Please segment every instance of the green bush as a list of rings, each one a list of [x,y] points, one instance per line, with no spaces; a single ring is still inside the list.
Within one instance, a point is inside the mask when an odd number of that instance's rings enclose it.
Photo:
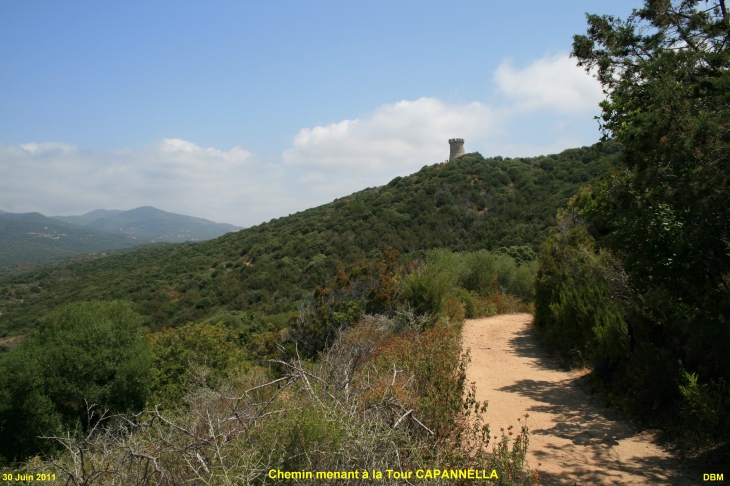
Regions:
[[[181,406],[186,393],[200,385],[217,386],[221,381],[235,371],[240,371],[251,367],[247,354],[238,343],[238,333],[221,321],[215,324],[207,323],[190,323],[177,329],[167,328],[148,337],[154,366],[152,372],[150,406],[162,405],[168,408]]]
[[[492,294],[495,290],[495,282],[498,278],[496,266],[497,259],[491,254],[485,250],[480,250],[466,255],[464,264],[467,269],[460,283],[466,289],[477,293],[482,296]]]
[[[722,377],[710,386],[700,384],[698,374],[683,371],[683,385],[680,385],[680,392],[686,402],[683,410],[685,422],[688,426],[688,432],[694,435],[694,440],[703,445],[710,444],[714,441],[730,435],[730,416],[724,412],[730,408],[730,387]]]
[[[459,289],[456,291],[456,295],[464,306],[465,316],[467,318],[473,318],[478,317],[478,303],[479,305],[478,297],[475,293],[468,291],[464,289]]]
[[[407,276],[404,287],[405,301],[419,314],[428,313],[431,317],[430,322],[434,322],[434,316],[442,310],[445,302],[448,316],[472,318],[529,309],[526,304],[534,300],[535,275],[538,267],[538,261],[530,258],[535,256],[529,248],[512,247],[493,254],[486,250],[479,250],[472,252],[453,252],[448,249],[436,249],[426,252],[426,265],[413,274]],[[445,287],[452,295],[446,301],[438,297]],[[513,257],[512,252],[521,259]]]
[[[236,375],[216,389],[201,387],[191,392],[185,410],[151,410],[122,423],[109,420],[87,437],[60,440],[67,450],[48,461],[29,461],[22,468],[30,473],[57,470],[60,479],[69,483],[106,485],[131,484],[296,484],[333,483],[315,478],[289,480],[268,478],[269,471],[370,471],[459,468],[498,470],[500,485],[532,485],[538,481],[525,462],[529,433],[525,426],[515,435],[509,429],[495,442],[484,420],[486,404],[475,401],[475,388],[466,382],[465,368],[469,356],[461,352],[459,326],[437,327],[423,333],[409,332],[394,334],[398,324],[382,316],[365,316],[362,321],[339,333],[315,363],[296,358],[284,364],[288,373],[277,379],[259,369]],[[401,480],[385,477],[375,482],[385,485],[403,484]],[[341,484],[368,483],[373,478],[335,481]]]
[[[495,301],[494,296],[480,296],[475,292],[460,288],[455,291],[456,296],[460,301],[464,308],[465,318],[475,318],[492,316],[497,314],[497,307]]]
[[[587,15],[587,34],[574,36],[572,57],[599,79],[607,96],[601,104],[600,126],[605,139],[612,139],[624,146],[620,169],[593,183],[590,190],[579,193],[580,203],[572,205],[601,250],[614,255],[620,272],[608,271],[602,281],[631,323],[632,353],[621,375],[621,391],[641,418],[685,432],[701,423],[704,437],[723,435],[717,418],[730,415],[730,401],[723,398],[722,383],[730,382],[730,287],[727,280],[730,273],[730,212],[725,209],[730,195],[730,171],[726,170],[730,152],[729,122],[730,49],[727,42],[730,31],[725,2],[699,2],[692,0],[645,1],[624,20],[614,16]],[[563,254],[566,269],[580,264],[581,255]],[[723,440],[730,440],[726,427]]]
[[[446,248],[439,248],[431,250],[426,253],[426,261],[428,265],[437,271],[444,274],[448,281],[449,288],[453,289],[461,286],[465,275],[468,271],[465,258],[465,253],[461,252],[454,252]]]
[[[269,422],[265,428],[259,428],[252,431],[251,441],[269,445],[271,449],[265,452],[278,469],[289,471],[307,470],[311,465],[310,455],[313,450],[322,455],[335,456],[342,450],[342,442],[348,440],[346,427],[341,418],[318,407],[316,403],[304,397],[298,407],[276,416]]]
[[[562,213],[560,217],[561,231],[554,231],[543,245],[536,282],[536,300],[535,323],[564,357],[578,364],[594,363],[601,357],[617,359],[627,357],[629,353],[628,327],[623,317],[621,307],[612,297],[606,282],[606,275],[611,271],[605,257],[596,253],[595,242],[583,225],[575,224],[575,213]]]
[[[42,319],[38,329],[0,361],[0,454],[6,460],[20,459],[49,449],[52,443],[42,440],[38,436],[80,431],[92,425],[87,413],[87,405],[97,404],[99,410],[107,410],[111,413],[137,411],[143,407],[148,394],[151,363],[149,349],[143,335],[140,316],[132,311],[129,303],[118,301],[111,302],[94,301],[65,306]]]
[[[449,280],[449,275],[435,268],[427,265],[420,268],[406,278],[404,292],[406,301],[413,309],[417,315],[426,315],[431,316],[432,323],[440,315],[444,304],[444,297],[450,289]]]
[[[527,302],[532,302],[534,299],[534,288],[535,276],[539,265],[537,260],[520,263],[509,255],[502,255],[497,258],[495,263],[497,278],[502,292],[519,298]]]

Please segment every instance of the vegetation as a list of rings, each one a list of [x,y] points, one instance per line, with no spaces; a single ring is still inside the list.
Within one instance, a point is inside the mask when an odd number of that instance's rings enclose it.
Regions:
[[[381,484],[403,484],[403,480],[387,473],[441,468],[497,470],[499,477],[492,484],[509,485],[535,484],[535,477],[524,464],[529,437],[526,425],[513,436],[511,431],[493,437],[482,419],[487,404],[475,402],[473,391],[466,388],[464,370],[468,357],[460,355],[459,325],[445,323],[422,334],[396,332],[397,324],[386,317],[370,317],[343,332],[315,364],[295,359],[285,363],[285,371],[277,378],[261,370],[241,375],[214,388],[200,387],[192,389],[186,398],[187,411],[163,411],[152,409],[130,417],[104,417],[99,427],[82,436],[56,438],[69,452],[44,461],[28,462],[17,470],[22,473],[46,470],[63,471],[62,476],[75,484],[313,484],[315,478],[278,479],[269,472],[357,472],[359,479],[376,471],[382,474]],[[358,484],[363,481],[352,476],[337,483]],[[454,484],[454,480],[429,482]]]
[[[575,37],[573,54],[586,69],[596,69],[607,94],[602,116],[603,144],[532,159],[486,159],[472,153],[326,205],[203,243],[158,246],[64,266],[40,269],[0,281],[0,335],[29,333],[18,347],[0,357],[0,453],[5,461],[46,454],[18,465],[18,471],[42,471],[52,465],[77,484],[279,483],[266,477],[269,470],[339,471],[465,467],[498,469],[501,484],[529,484],[535,480],[524,462],[530,434],[525,426],[516,436],[492,436],[482,417],[487,403],[476,403],[474,389],[465,382],[466,357],[458,342],[462,319],[534,307],[537,327],[566,360],[593,366],[596,387],[643,423],[666,426],[693,447],[714,447],[730,439],[730,214],[727,210],[730,138],[730,25],[724,1],[701,3],[695,0],[649,0],[626,20],[588,15],[588,35]]]
[[[53,464],[72,481],[99,484],[157,481],[265,482],[269,468],[335,470],[457,467],[498,468],[502,484],[530,484],[534,479],[525,463],[528,435],[526,427],[515,435],[491,436],[482,418],[486,404],[479,404],[464,380],[467,357],[461,355],[459,338],[463,318],[528,309],[534,293],[535,248],[552,221],[552,214],[581,183],[609,169],[620,152],[615,145],[602,152],[594,147],[533,159],[486,159],[472,153],[451,163],[425,167],[419,173],[320,207],[204,243],[156,246],[62,266],[46,267],[5,279],[0,287],[3,334],[29,332],[19,346],[4,354],[0,362],[0,434],[7,438],[4,460],[23,460],[40,453],[43,458],[21,464],[19,472]],[[149,330],[145,340],[133,332],[124,344],[113,332],[142,331],[141,323]],[[39,352],[40,343],[53,345],[54,352]]]
[[[22,214],[2,213],[0,217],[0,267],[15,265],[31,262],[63,258],[93,252],[134,247],[144,242],[124,235],[116,235],[63,222],[35,213]]]
[[[515,435],[493,436],[482,419],[487,403],[476,403],[474,389],[464,381],[468,355],[462,355],[458,339],[463,318],[534,309],[537,328],[567,361],[592,366],[594,386],[644,425],[661,425],[684,445],[700,450],[729,444],[730,434],[730,214],[727,210],[730,143],[730,22],[724,1],[648,0],[626,20],[588,15],[588,34],[574,37],[573,54],[587,70],[595,70],[607,93],[600,122],[605,140],[598,145],[530,159],[485,158],[469,154],[315,208],[203,243],[156,246],[62,266],[42,268],[0,281],[0,336],[29,333],[18,347],[0,356],[0,428],[2,461],[23,460],[17,471],[42,471],[53,465],[75,484],[277,483],[266,476],[269,470],[339,471],[465,467],[499,470],[501,484],[530,484],[536,480],[524,461],[530,435],[526,425]]]
[[[534,261],[519,263],[508,254],[495,256],[485,251],[457,254],[444,249],[427,252],[425,262],[398,262],[398,253],[390,248],[372,260],[344,267],[288,318],[287,325],[244,314],[240,317],[228,314],[147,335],[145,343],[138,332],[128,343],[103,330],[108,323],[126,322],[112,329],[140,331],[140,319],[127,304],[93,302],[66,306],[44,320],[42,326],[0,362],[7,377],[0,389],[10,406],[0,406],[0,430],[16,460],[44,451],[46,456],[20,465],[16,473],[51,467],[73,482],[87,484],[211,482],[218,484],[273,483],[266,475],[273,469],[288,471],[410,471],[440,468],[497,470],[500,484],[533,484],[536,480],[524,461],[530,435],[525,424],[514,436],[511,427],[500,436],[492,436],[483,419],[487,404],[475,402],[475,390],[464,381],[468,355],[462,355],[460,337],[466,306],[460,295],[487,314],[526,308],[517,298],[502,294],[499,275],[519,275],[524,267],[534,266]],[[18,386],[19,362],[32,362],[40,340],[73,354],[53,357],[59,372],[36,384],[32,395],[26,392],[29,387]],[[52,412],[74,403],[73,409],[54,423],[20,409],[36,410],[44,402]],[[97,358],[112,355],[125,364],[131,352],[138,360],[122,367],[113,360],[100,366]],[[49,364],[42,361],[27,368],[30,377],[40,375]],[[148,399],[144,403],[127,385],[130,371],[134,371],[136,389]],[[473,266],[489,276],[488,284],[474,276]],[[71,395],[59,394],[57,384],[64,389],[79,390]],[[119,384],[111,385],[103,380],[113,375]],[[380,309],[380,315],[365,314],[365,309]],[[90,334],[96,330],[99,341],[88,342]],[[386,476],[384,482],[392,485],[400,482]],[[429,304],[418,310],[413,305],[424,302]],[[124,403],[112,391],[123,393]],[[28,435],[29,427],[39,430]]]
[[[72,482],[94,484],[209,482],[267,482],[268,469],[354,470],[452,467],[497,468],[502,484],[528,484],[535,481],[525,462],[528,430],[492,437],[482,418],[486,404],[477,403],[464,375],[468,357],[461,355],[459,336],[463,319],[532,308],[538,246],[554,222],[554,214],[580,186],[614,167],[622,149],[610,143],[531,159],[487,159],[471,153],[452,162],[425,167],[417,173],[307,211],[205,242],[154,246],[63,265],[43,267],[0,281],[0,335],[28,334],[21,344],[0,357],[0,434],[7,439],[4,460],[23,460],[19,472],[53,464]],[[41,343],[53,351],[40,352]]]
[[[485,158],[470,153],[452,162],[427,166],[411,176],[396,178],[386,186],[365,190],[328,204],[202,243],[159,246],[60,267],[43,268],[0,281],[0,336],[26,332],[45,314],[62,304],[93,299],[133,301],[134,310],[143,316],[145,325],[152,331],[198,321],[220,313],[256,312],[271,315],[294,311],[306,297],[337,271],[338,265],[350,265],[369,259],[390,246],[408,258],[421,258],[426,250],[440,247],[458,251],[487,250],[511,252],[513,257],[528,260],[555,223],[554,215],[582,185],[612,168],[620,154],[619,145],[608,143],[603,146],[568,150],[558,155],[520,159]]]
[[[649,0],[626,20],[588,15],[588,35],[575,37],[573,54],[586,69],[595,68],[608,94],[601,120],[603,133],[624,145],[620,167],[574,197],[559,219],[558,227],[542,247],[536,294],[536,323],[565,356],[594,364],[600,388],[645,422],[668,425],[692,445],[716,445],[730,438],[730,369],[728,359],[730,352],[730,213],[724,208],[729,197],[730,113],[730,74],[729,21],[724,2]]]
[[[142,409],[148,396],[151,360],[148,346],[144,339],[140,316],[134,313],[127,302],[89,302],[69,305],[52,313],[41,320],[40,326],[15,349],[0,359],[0,429],[3,439],[0,443],[0,463],[53,449],[54,443],[40,438],[45,435],[87,431],[95,425],[92,417],[87,416],[87,404],[95,404],[111,413],[133,412]]]
[[[182,405],[186,394],[192,389],[202,384],[217,387],[227,378],[244,372],[251,368],[250,358],[241,345],[239,332],[221,322],[215,324],[205,323],[191,323],[177,329],[166,328],[157,333],[148,336],[148,340],[152,353],[151,388],[150,402],[168,408],[172,408]]]

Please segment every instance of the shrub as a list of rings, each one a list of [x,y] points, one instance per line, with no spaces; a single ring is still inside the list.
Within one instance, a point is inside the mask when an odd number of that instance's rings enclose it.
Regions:
[[[463,305],[466,318],[474,318],[491,316],[497,314],[497,308],[495,302],[497,296],[481,296],[473,291],[468,291],[462,288],[456,290],[455,294]]]
[[[465,304],[461,302],[458,296],[452,293],[448,293],[445,298],[444,308],[444,312],[451,323],[462,323],[466,316]]]
[[[0,434],[4,438],[0,443],[0,453],[7,460],[20,459],[49,449],[51,442],[40,440],[39,436],[85,430],[92,426],[87,415],[87,404],[94,404],[113,413],[142,410],[149,391],[150,353],[142,331],[140,316],[132,311],[130,303],[118,301],[110,302],[93,301],[65,306],[42,319],[38,329],[0,361]]]
[[[394,334],[397,324],[382,316],[365,316],[359,323],[338,334],[317,363],[295,360],[279,363],[288,371],[277,380],[256,369],[235,377],[215,389],[205,386],[190,390],[189,410],[151,411],[117,422],[112,418],[84,437],[57,438],[70,452],[50,460],[27,463],[23,469],[31,472],[51,468],[75,484],[289,484],[313,484],[313,479],[269,480],[266,473],[274,468],[287,471],[373,471],[447,468],[498,469],[500,485],[536,484],[525,462],[528,438],[526,427],[513,439],[506,435],[488,451],[489,428],[482,421],[486,405],[474,402],[474,389],[465,387],[464,369],[469,357],[460,353],[458,326],[433,329],[425,333]],[[403,482],[386,476],[377,482],[391,486]],[[338,484],[362,484],[362,480],[337,480]]]
[[[437,268],[426,265],[420,268],[406,278],[404,291],[405,301],[409,304],[418,315],[425,314],[432,317],[431,322],[432,324],[441,313],[443,309],[445,295],[450,289],[448,274],[439,271]]]
[[[394,336],[385,341],[374,351],[373,360],[374,366],[384,372],[382,383],[375,382],[375,397],[381,397],[380,388],[397,394],[404,404],[415,407],[421,419],[434,433],[437,438],[444,439],[451,436],[459,412],[463,404],[463,393],[465,378],[466,361],[461,358],[460,333],[461,325],[451,325],[447,327],[439,326],[422,333],[406,333]],[[401,370],[390,383],[391,370]]]
[[[245,370],[251,366],[247,354],[238,343],[238,333],[221,321],[215,324],[205,323],[190,323],[177,329],[166,328],[157,333],[148,336],[152,356],[153,368],[151,375],[151,391],[150,404],[154,406],[159,404],[169,408],[182,406],[185,394],[195,385],[206,383],[213,387],[218,386],[224,378],[236,371]]]
[[[426,261],[429,266],[441,273],[445,274],[450,288],[455,288],[460,286],[468,269],[466,264],[465,253],[459,252],[453,252],[447,248],[432,249],[426,253]]]
[[[710,386],[702,386],[698,381],[699,377],[697,373],[691,373],[683,371],[684,384],[679,387],[685,402],[685,406],[683,410],[684,421],[688,426],[688,434],[694,434],[693,438],[697,443],[705,446],[730,435],[730,417],[724,412],[730,408],[730,387],[722,377]]]
[[[517,297],[527,302],[532,302],[534,299],[534,287],[535,277],[538,267],[538,261],[529,261],[519,264],[514,259],[509,256],[499,256],[496,262],[496,272],[501,292]]]
[[[466,271],[460,283],[466,289],[475,292],[480,295],[488,295],[494,292],[494,288],[495,282],[498,278],[496,266],[497,260],[495,257],[485,250],[481,250],[466,255],[465,260]]]

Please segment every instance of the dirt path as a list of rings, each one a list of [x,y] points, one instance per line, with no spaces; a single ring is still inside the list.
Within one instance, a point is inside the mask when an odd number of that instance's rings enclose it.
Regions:
[[[468,380],[476,382],[478,400],[489,400],[487,418],[494,436],[501,427],[518,426],[517,418],[529,414],[528,425],[531,431],[529,461],[531,468],[540,470],[540,475],[547,484],[586,485],[687,485],[701,483],[701,475],[683,468],[667,453],[655,444],[650,433],[639,433],[627,422],[618,417],[615,411],[606,408],[598,396],[593,397],[579,380],[586,373],[565,371],[540,347],[532,332],[530,314],[511,314],[467,321],[463,335],[463,346],[471,349],[472,361],[467,374]]]

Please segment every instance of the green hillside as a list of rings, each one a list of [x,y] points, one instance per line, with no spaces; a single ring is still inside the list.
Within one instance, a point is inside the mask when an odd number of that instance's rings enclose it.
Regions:
[[[581,186],[609,170],[616,162],[621,147],[608,143],[603,145],[567,150],[557,155],[513,159],[497,157],[485,159],[479,154],[467,154],[452,162],[426,166],[411,176],[396,178],[384,187],[366,189],[328,204],[201,243],[169,244],[61,267],[38,270],[0,281],[0,335],[14,334],[33,326],[36,320],[63,303],[93,299],[129,299],[151,329],[179,325],[224,311],[253,311],[274,314],[295,309],[298,301],[333,274],[339,264],[353,264],[392,246],[403,255],[418,256],[420,251],[440,247],[461,250],[490,249],[526,245],[536,250],[555,221],[554,215]]]
[[[57,259],[97,251],[132,247],[147,242],[125,235],[119,235],[64,222],[35,213],[0,213],[0,267],[36,261]]]

